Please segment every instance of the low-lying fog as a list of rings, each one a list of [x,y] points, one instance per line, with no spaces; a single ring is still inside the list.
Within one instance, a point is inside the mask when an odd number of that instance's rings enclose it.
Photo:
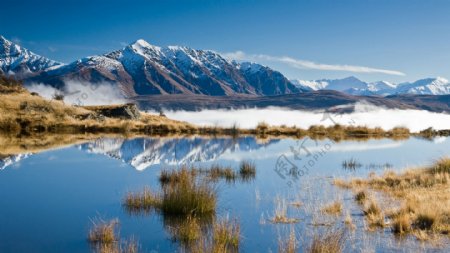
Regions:
[[[307,111],[292,110],[283,108],[249,109],[223,110],[204,110],[196,112],[188,111],[164,111],[168,118],[189,122],[197,125],[208,126],[216,126],[229,127],[235,124],[241,128],[252,128],[256,127],[258,123],[263,122],[276,126],[284,125],[291,126],[296,126],[302,128],[307,128],[313,125],[322,125],[329,126],[335,124],[374,127],[380,127],[387,130],[397,127],[406,127],[415,132],[431,127],[435,129],[450,129],[450,114],[440,113],[436,113],[420,110],[410,110],[388,109],[373,106],[365,104],[357,104],[355,107],[355,112],[346,114],[330,114],[318,111],[313,112]]]

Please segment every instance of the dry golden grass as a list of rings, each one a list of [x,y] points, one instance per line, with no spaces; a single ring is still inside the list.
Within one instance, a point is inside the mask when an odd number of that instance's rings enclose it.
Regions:
[[[393,232],[398,234],[411,233],[415,235],[422,240],[429,237],[427,235],[432,235],[441,234],[446,235],[450,234],[450,158],[445,157],[435,161],[433,164],[425,168],[417,169],[411,169],[399,174],[392,172],[387,172],[381,176],[375,176],[365,180],[359,179],[355,179],[347,182],[339,180],[335,181],[335,185],[346,188],[363,189],[370,189],[378,191],[398,201],[397,210],[387,218],[391,219],[391,227]],[[362,198],[361,190],[354,198],[358,201],[364,198],[366,203],[364,211],[368,220],[370,225],[381,226],[384,222],[384,216],[376,203],[373,199],[369,200],[368,197]]]
[[[94,252],[105,253],[138,253],[138,245],[137,241],[132,238],[129,240],[121,240],[119,237],[119,233],[117,228],[119,224],[118,219],[114,219],[109,221],[105,221],[98,218],[92,221],[92,226],[89,232],[88,236],[88,240]]]
[[[197,179],[195,170],[184,167],[180,169],[164,173],[162,188],[162,193],[153,193],[146,187],[142,192],[130,193],[126,196],[123,202],[124,207],[131,213],[148,212],[154,209],[160,211],[165,215],[207,215],[215,213],[216,203],[216,192],[212,185],[207,181]]]
[[[118,236],[116,231],[116,227],[117,227],[119,223],[117,219],[112,220],[107,222],[100,219],[97,220],[93,221],[92,222],[92,227],[89,232],[88,236],[88,240],[90,243],[99,244],[112,244],[118,241]]]
[[[298,251],[298,244],[299,244],[296,236],[295,231],[292,227],[289,236],[285,238],[280,237],[278,240],[278,252],[281,253],[294,253]]]
[[[276,206],[274,211],[274,215],[271,220],[272,223],[277,223],[290,224],[299,222],[299,219],[293,218],[288,217],[287,213],[287,209],[286,200],[279,197],[278,196],[275,200],[275,202]]]
[[[327,214],[332,215],[340,215],[342,212],[342,203],[339,201],[334,201],[334,202],[327,205],[321,209],[321,211]]]
[[[314,236],[311,244],[307,250],[307,252],[312,253],[338,253],[343,252],[345,244],[346,236],[345,238],[345,233],[342,229],[337,231],[330,231],[323,234],[316,235]]]

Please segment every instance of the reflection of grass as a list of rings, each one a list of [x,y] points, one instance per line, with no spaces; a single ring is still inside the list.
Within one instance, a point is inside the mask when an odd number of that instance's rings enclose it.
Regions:
[[[190,245],[195,241],[200,238],[201,234],[201,228],[200,224],[199,219],[193,216],[188,216],[181,219],[180,218],[181,221],[171,226],[169,226],[169,231],[172,236],[172,238],[180,242],[185,245]]]
[[[355,170],[363,166],[362,165],[362,164],[355,159],[353,158],[349,158],[351,159],[345,160],[342,163],[342,168],[346,170]]]
[[[290,232],[289,236],[285,237],[286,238],[280,237],[278,240],[278,252],[281,253],[293,253],[298,252],[298,242],[297,237],[295,233],[295,230],[292,228]]]
[[[231,221],[227,218],[219,221],[214,224],[213,229],[213,236],[214,248],[220,252],[226,252],[230,249],[236,250],[236,252],[239,247],[240,237],[240,227],[239,223],[235,220]]]
[[[450,205],[447,204],[450,200],[450,158],[445,157],[435,161],[432,165],[421,169],[411,169],[399,174],[392,172],[387,172],[381,176],[374,176],[366,180],[360,179],[355,179],[347,182],[343,181],[335,181],[335,185],[348,188],[361,189],[371,189],[383,192],[399,201],[396,211],[389,215],[392,231],[398,234],[411,233],[415,235],[420,239],[428,239],[427,234],[450,234]],[[359,203],[366,202],[364,212],[370,224],[378,226],[384,226],[384,216],[374,199],[367,199],[367,195],[358,193],[355,198]]]

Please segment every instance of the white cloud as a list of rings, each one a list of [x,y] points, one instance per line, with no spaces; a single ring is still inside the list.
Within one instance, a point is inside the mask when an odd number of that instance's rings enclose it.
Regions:
[[[95,105],[118,104],[126,103],[127,101],[118,89],[109,83],[92,83],[73,80],[65,80],[63,89],[59,90],[49,85],[35,83],[26,86],[27,89],[32,92],[36,92],[43,97],[48,99],[52,99],[53,95],[62,93],[64,96],[64,102],[68,104],[85,105]]]
[[[276,62],[283,63],[295,68],[300,69],[310,69],[330,71],[343,71],[359,73],[378,73],[392,75],[405,76],[405,73],[399,71],[368,67],[363,66],[347,65],[324,64],[305,60],[297,59],[290,57],[285,56],[281,57],[261,54],[247,54],[242,51],[235,51],[221,54],[225,57],[229,59],[241,61],[247,60],[250,61],[263,61]]]
[[[346,125],[367,126],[372,128],[376,127],[380,127],[387,130],[397,127],[407,127],[413,132],[417,132],[425,129],[431,127],[435,129],[448,129],[450,125],[450,115],[445,113],[438,113],[421,110],[411,110],[389,109],[375,106],[371,106],[361,103],[356,103],[354,113],[342,114],[330,114],[330,118],[324,118],[324,113],[321,111],[311,111],[291,110],[287,108],[279,108],[275,107],[260,109],[210,110],[205,110],[193,112],[189,111],[172,111],[168,110],[164,113],[171,119],[183,121],[202,126],[215,126],[230,127],[236,124],[240,128],[255,128],[259,122],[265,122],[270,125],[277,126],[283,125],[292,126],[294,125],[301,128],[306,129],[314,125],[332,126],[335,122],[342,125]]]

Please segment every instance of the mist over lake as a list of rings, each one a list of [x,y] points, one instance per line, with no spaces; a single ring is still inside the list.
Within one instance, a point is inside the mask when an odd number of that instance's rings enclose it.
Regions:
[[[337,114],[320,111],[304,111],[273,107],[274,108],[256,109],[214,110],[188,111],[165,111],[164,113],[170,118],[188,122],[199,125],[206,126],[213,126],[230,127],[235,125],[241,128],[253,128],[262,122],[275,126],[296,126],[302,128],[308,128],[314,125],[318,125],[331,126],[335,124],[339,124],[347,126],[355,126],[380,127],[387,130],[397,127],[405,127],[414,132],[420,131],[431,127],[438,130],[443,129],[448,129],[450,126],[450,115],[446,113],[437,113],[421,110],[410,110],[390,109],[364,104],[356,104],[354,113]]]

